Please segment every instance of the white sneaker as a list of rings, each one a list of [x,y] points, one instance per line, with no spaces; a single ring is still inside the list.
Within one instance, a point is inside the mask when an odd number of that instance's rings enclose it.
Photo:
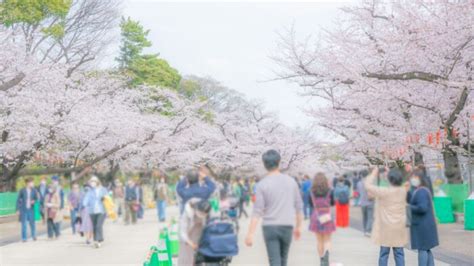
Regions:
[[[94,248],[99,248],[100,246],[99,242],[96,242],[95,240],[94,244]]]

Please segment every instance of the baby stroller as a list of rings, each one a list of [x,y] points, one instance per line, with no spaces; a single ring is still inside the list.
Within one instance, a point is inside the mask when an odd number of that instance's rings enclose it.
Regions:
[[[232,257],[237,255],[239,250],[237,236],[234,225],[231,221],[225,219],[213,218],[208,221],[203,231],[195,261],[196,266],[226,266],[230,264]]]

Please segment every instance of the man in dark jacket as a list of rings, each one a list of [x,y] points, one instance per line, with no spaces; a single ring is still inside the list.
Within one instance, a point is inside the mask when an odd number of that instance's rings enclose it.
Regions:
[[[188,200],[192,198],[209,199],[213,192],[215,191],[216,187],[215,183],[207,176],[195,170],[190,170],[183,179],[178,182],[176,190],[178,194],[182,201],[182,206],[184,206]]]
[[[34,183],[32,178],[26,178],[26,187],[20,190],[18,196],[16,209],[20,217],[21,227],[21,231],[22,241],[25,242],[27,241],[27,223],[29,223],[31,234],[32,240],[36,241],[35,215],[34,212],[34,204],[38,201],[39,197],[38,198],[38,193],[34,187]]]

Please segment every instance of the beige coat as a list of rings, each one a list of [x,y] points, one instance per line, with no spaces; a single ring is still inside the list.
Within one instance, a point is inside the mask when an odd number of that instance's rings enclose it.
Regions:
[[[180,242],[180,248],[179,252],[177,266],[193,266],[195,259],[195,251],[187,243],[189,240],[198,245],[203,229],[204,229],[205,221],[197,216],[195,211],[191,205],[201,200],[193,197],[185,204],[184,211],[180,218],[179,228]]]
[[[53,220],[54,223],[62,222],[63,218],[63,214],[61,208],[60,210],[61,202],[60,195],[58,191],[57,191],[52,194],[48,194],[46,198],[45,207],[46,205],[46,215],[47,215],[49,210],[52,210],[56,212],[55,218]]]
[[[377,176],[370,174],[365,181],[365,186],[369,194],[375,198],[374,223],[372,231],[372,239],[374,243],[380,246],[391,247],[404,247],[408,242],[408,228],[406,228],[406,190],[403,186],[399,187],[389,186],[391,187],[379,187],[373,184]]]

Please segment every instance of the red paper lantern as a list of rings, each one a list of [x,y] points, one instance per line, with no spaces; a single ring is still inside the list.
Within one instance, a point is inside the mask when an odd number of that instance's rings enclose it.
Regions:
[[[432,133],[429,133],[428,136],[427,140],[428,138],[428,144],[431,145],[433,144],[433,137]]]

